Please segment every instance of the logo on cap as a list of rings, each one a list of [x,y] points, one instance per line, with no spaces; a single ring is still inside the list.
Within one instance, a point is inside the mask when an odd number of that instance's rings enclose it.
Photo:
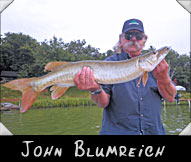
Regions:
[[[131,25],[139,25],[139,23],[134,20],[133,20],[128,24]]]

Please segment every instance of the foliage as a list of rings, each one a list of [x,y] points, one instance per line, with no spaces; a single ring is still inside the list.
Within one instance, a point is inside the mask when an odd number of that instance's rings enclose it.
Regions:
[[[69,43],[63,43],[62,39],[58,39],[55,37],[49,41],[46,40],[40,43],[34,39],[27,35],[21,33],[15,34],[17,33],[5,33],[5,37],[1,41],[1,60],[2,64],[0,65],[1,71],[15,71],[19,73],[19,78],[28,77],[34,77],[41,76],[45,74],[44,70],[44,66],[49,62],[56,61],[65,61],[69,62],[72,61],[89,60],[93,60],[104,59],[102,53],[99,53],[99,49],[95,48],[90,45],[86,45],[86,40],[80,41],[81,40],[73,41]]]
[[[54,100],[49,99],[45,98],[46,99],[40,99],[42,100],[37,99],[32,106],[32,107],[37,108],[42,108],[59,107],[68,107],[85,106],[95,106],[96,104],[89,98],[69,98]]]
[[[90,93],[87,91],[81,91],[79,90],[75,87],[70,87],[63,96],[59,97],[62,99],[69,98],[90,98]],[[1,84],[0,83],[1,94],[1,98],[21,98],[22,94],[21,92],[17,90],[13,90],[9,88],[5,87]],[[47,98],[51,100],[51,91],[46,91],[48,92],[41,93],[40,96],[37,97],[37,99],[45,99]]]
[[[20,72],[21,76],[23,75],[22,73],[27,74],[27,76],[31,76],[29,72],[30,66],[35,62],[34,51],[39,45],[36,40],[27,35],[23,35],[22,33],[17,34],[13,33],[6,33],[4,38],[1,41],[1,64],[0,66],[1,70],[11,71],[15,71]]]
[[[51,97],[50,91],[43,93],[40,94],[35,101],[32,106],[32,107],[39,108],[58,107],[66,107],[85,106],[92,106],[97,105],[90,99],[90,95],[89,92],[85,91],[81,91],[79,90],[75,87],[72,87],[68,89],[68,91],[63,96],[56,100],[52,100]],[[1,98],[21,98],[21,92],[19,91],[12,90],[1,85]],[[12,102],[13,104],[17,104],[18,106],[18,102]]]
[[[169,75],[173,81],[175,79],[177,82],[177,84],[185,87],[187,91],[191,91],[190,86],[190,81],[191,83],[190,77],[191,79],[190,68],[190,64],[191,60],[190,56],[186,55],[187,54],[180,55],[176,52],[173,50],[171,50],[167,56],[166,58],[165,58],[169,65]]]
[[[71,41],[70,43],[66,43],[61,39],[56,38],[55,36],[51,39],[49,41],[45,40],[42,42],[38,42],[34,39],[28,35],[20,33],[8,33],[3,34],[5,35],[1,40],[1,62],[0,67],[1,71],[15,71],[19,73],[19,78],[30,77],[38,77],[46,74],[44,71],[44,67],[48,62],[57,61],[64,61],[71,62],[69,61],[92,60],[102,60],[111,55],[115,52],[113,50],[109,50],[105,53],[100,53],[98,48],[95,48],[90,45],[87,45],[86,41],[84,40]],[[185,54],[181,55],[172,49],[171,49],[169,53],[166,58],[169,65],[169,74],[172,80],[176,79],[179,85],[186,87],[187,91],[191,91],[190,86],[190,64],[191,58]],[[143,53],[154,50],[155,48],[151,46],[149,49],[143,51]]]

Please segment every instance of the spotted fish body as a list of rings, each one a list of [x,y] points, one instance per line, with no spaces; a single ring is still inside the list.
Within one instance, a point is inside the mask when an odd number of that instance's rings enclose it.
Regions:
[[[168,47],[164,47],[160,49],[152,52],[149,52],[145,54],[131,59],[120,61],[90,61],[68,62],[70,63],[64,62],[50,62],[45,66],[45,70],[52,71],[49,73],[41,77],[20,79],[14,80],[3,85],[9,88],[22,91],[23,95],[22,96],[21,112],[25,112],[32,104],[37,96],[44,90],[48,87],[53,86],[51,87],[52,95],[51,93],[52,99],[56,99],[63,95],[67,89],[67,88],[71,86],[75,86],[74,81],[75,76],[77,72],[81,71],[84,66],[90,67],[94,72],[95,81],[100,84],[115,84],[127,82],[134,79],[144,75],[151,71],[163,60],[168,53],[169,49]],[[143,77],[143,81],[144,85],[146,85],[147,76]]]

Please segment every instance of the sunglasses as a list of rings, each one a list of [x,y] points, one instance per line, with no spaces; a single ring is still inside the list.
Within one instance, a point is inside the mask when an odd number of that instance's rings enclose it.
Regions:
[[[125,33],[125,36],[126,40],[131,40],[133,37],[134,35],[136,38],[136,40],[143,40],[141,39],[145,36],[141,33],[137,32],[129,32]]]

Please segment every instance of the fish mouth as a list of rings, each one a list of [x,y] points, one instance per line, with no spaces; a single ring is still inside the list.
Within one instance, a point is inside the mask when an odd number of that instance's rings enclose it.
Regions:
[[[164,59],[168,53],[170,49],[170,47],[164,47],[156,51],[157,57],[158,60],[161,61],[163,60],[161,59]]]

